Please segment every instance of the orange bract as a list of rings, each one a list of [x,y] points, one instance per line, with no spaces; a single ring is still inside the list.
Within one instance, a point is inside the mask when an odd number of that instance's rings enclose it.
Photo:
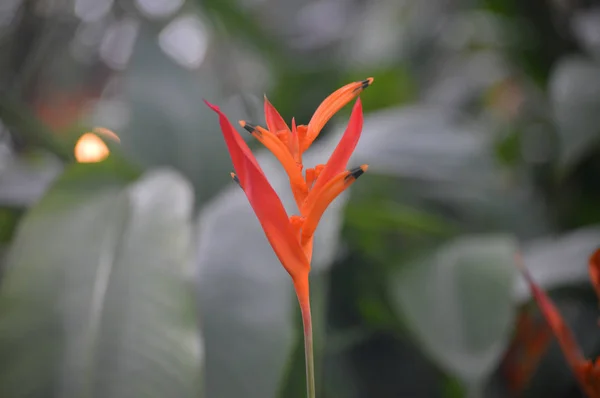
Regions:
[[[364,165],[349,171],[345,170],[349,159],[358,142],[363,124],[362,107],[359,99],[355,102],[347,129],[326,165],[317,165],[303,173],[302,154],[311,144],[334,114],[372,83],[374,79],[370,78],[363,81],[351,83],[337,90],[321,103],[308,125],[298,125],[292,118],[291,129],[271,103],[265,98],[264,106],[266,129],[240,120],[240,125],[271,151],[281,164],[289,177],[290,185],[300,214],[289,217],[276,193],[271,186],[247,145],[217,106],[207,103],[219,116],[220,125],[236,174],[231,175],[244,191],[274,251],[282,264],[291,276],[302,308],[308,303],[308,276],[312,254],[313,239],[318,223],[329,204],[366,171],[368,166]]]
[[[532,294],[548,324],[558,341],[565,357],[569,365],[572,369],[582,389],[589,398],[600,398],[600,358],[595,361],[586,360],[570,329],[566,324],[551,300],[543,290],[535,283],[522,263],[522,259],[517,256],[517,262],[532,292]],[[600,248],[590,257],[589,264],[590,276],[594,287],[600,298],[599,282],[600,260]]]

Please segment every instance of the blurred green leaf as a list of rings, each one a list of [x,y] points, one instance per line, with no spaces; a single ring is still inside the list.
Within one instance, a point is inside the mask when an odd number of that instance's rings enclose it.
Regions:
[[[461,237],[445,245],[435,252],[416,261],[391,280],[390,285],[392,299],[398,311],[404,315],[408,325],[427,354],[443,368],[459,377],[469,385],[481,385],[497,365],[510,335],[513,318],[513,306],[511,295],[514,279],[516,275],[513,257],[517,249],[514,241],[506,235],[482,235]]]
[[[174,167],[186,176],[194,185],[197,203],[201,203],[210,197],[229,180],[228,173],[231,169],[216,115],[203,102],[204,98],[221,106],[210,64],[207,59],[205,67],[198,71],[186,70],[175,63],[163,52],[155,40],[154,32],[147,28],[141,30],[132,58],[131,64],[124,78],[124,94],[130,105],[131,118],[128,126],[121,131],[115,130],[121,138],[124,153],[144,167],[168,166]],[[111,121],[98,118],[97,124],[110,128],[114,128]],[[227,114],[233,123],[243,117],[236,114]]]
[[[418,105],[375,112],[366,116],[362,136],[349,165],[370,164],[369,173],[388,175],[396,178],[385,188],[389,191],[386,200],[406,202],[411,199],[418,210],[429,211],[426,204],[441,208],[451,209],[452,220],[466,231],[475,232],[494,230],[515,233],[522,237],[536,236],[547,232],[548,228],[544,212],[544,204],[539,196],[531,187],[531,180],[525,175],[512,175],[493,159],[493,142],[485,135],[489,133],[485,124],[462,118],[460,114],[440,106]],[[342,133],[341,125],[337,132],[324,140],[337,141]],[[401,186],[402,190],[396,198],[391,195]]]
[[[0,295],[0,387],[3,397],[174,397],[198,397],[203,348],[197,330],[191,292],[186,281],[190,259],[192,194],[187,182],[171,171],[152,172],[136,183],[126,186],[128,179],[115,175],[111,184],[102,178],[95,190],[90,182],[100,175],[109,176],[111,172],[100,173],[103,163],[93,165],[74,165],[24,219],[8,255],[6,273]],[[96,173],[80,173],[88,167],[96,167]],[[77,189],[76,181],[85,182],[85,189]]]
[[[561,143],[560,164],[563,168],[568,168],[578,161],[600,142],[600,84],[600,65],[579,56],[569,56],[560,60],[555,67],[551,76],[549,86],[550,97],[554,110],[554,115]]]

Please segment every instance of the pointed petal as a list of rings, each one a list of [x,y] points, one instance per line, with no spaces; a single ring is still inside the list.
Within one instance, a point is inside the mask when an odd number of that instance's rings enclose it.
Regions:
[[[272,132],[261,127],[252,125],[244,121],[240,121],[240,125],[249,132],[268,149],[269,149],[282,165],[289,177],[290,183],[296,202],[300,206],[306,197],[308,190],[300,168],[293,158],[287,146]]]
[[[306,218],[302,230],[302,242],[303,246],[312,237],[323,214],[331,202],[340,194],[356,181],[357,178],[367,171],[368,165],[363,165],[350,171],[346,171],[339,174],[322,187],[319,191],[310,191],[317,193],[308,204],[307,202],[303,209],[303,213]]]
[[[270,103],[265,94],[264,99],[264,108],[266,124],[268,129],[274,133],[283,130],[289,133],[290,129],[284,120],[274,106]]]
[[[549,325],[558,341],[565,357],[568,363],[576,374],[581,383],[581,374],[577,370],[585,361],[582,352],[571,331],[564,321],[558,310],[547,295],[533,280],[531,276],[525,267],[520,256],[517,256],[516,260],[519,267],[531,290],[533,296],[538,305],[539,309]]]
[[[322,171],[316,180],[313,189],[318,190],[328,182],[332,178],[345,170],[348,162],[359,140],[362,131],[363,121],[362,107],[360,99],[356,99],[348,125],[344,134]]]
[[[589,268],[590,278],[593,286],[600,301],[600,249],[597,249],[592,255],[589,260]]]
[[[356,97],[373,82],[374,78],[369,78],[365,80],[348,84],[337,90],[325,99],[316,110],[308,125],[306,136],[301,145],[301,150],[305,151],[317,137],[323,127],[331,118],[337,112],[349,102]]]
[[[246,181],[241,182],[246,195],[263,229],[268,240],[281,263],[293,279],[301,278],[310,271],[310,265],[295,234],[294,229],[279,198],[263,174],[247,159],[246,163],[247,171]]]
[[[268,240],[277,256],[284,267],[293,278],[300,277],[309,272],[310,265],[294,233],[294,229],[290,223],[286,212],[281,201],[269,183],[253,155],[244,141],[234,129],[225,116],[217,107],[207,102],[208,106],[219,114],[220,121],[224,136],[240,183],[261,225]]]
[[[261,174],[264,174],[245,141],[241,137],[229,121],[225,115],[221,112],[219,107],[204,100],[207,106],[217,113],[219,116],[219,123],[235,170],[240,181],[245,181],[245,163],[244,159],[250,159],[250,162],[258,169]]]

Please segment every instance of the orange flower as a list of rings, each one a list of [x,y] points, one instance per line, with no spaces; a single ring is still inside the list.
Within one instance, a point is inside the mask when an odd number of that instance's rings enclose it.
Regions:
[[[546,320],[558,341],[560,346],[567,361],[574,373],[582,389],[589,398],[600,398],[600,357],[593,361],[585,359],[581,350],[575,339],[571,330],[566,324],[555,306],[551,300],[547,295],[534,281],[524,266],[520,257],[517,257],[517,261],[526,280],[539,307],[542,314]],[[589,270],[593,286],[600,299],[600,248],[590,257],[589,264]]]
[[[307,169],[303,175],[302,154],[307,150],[331,117],[372,83],[373,77],[363,81],[351,83],[337,90],[324,100],[315,112],[308,125],[297,125],[292,118],[291,129],[266,97],[264,102],[266,129],[240,120],[240,125],[272,152],[282,165],[288,176],[299,214],[288,217],[280,199],[268,181],[247,145],[218,107],[206,102],[219,116],[220,124],[236,174],[231,175],[244,191],[277,257],[292,278],[302,313],[307,351],[307,373],[312,373],[312,358],[312,332],[309,296],[309,275],[314,233],[323,214],[331,202],[368,169],[367,164],[346,172],[348,161],[358,142],[362,129],[363,119],[360,99],[356,100],[346,131],[326,164]]]

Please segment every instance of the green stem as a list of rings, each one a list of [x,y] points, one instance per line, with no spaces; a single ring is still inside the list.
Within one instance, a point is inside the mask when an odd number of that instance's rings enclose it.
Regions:
[[[314,359],[311,312],[310,309],[310,302],[305,303],[307,304],[301,306],[301,309],[303,321],[304,336],[305,354],[306,369],[307,391],[308,398],[316,398],[315,382]]]
[[[300,306],[302,317],[304,335],[305,355],[306,371],[307,393],[307,398],[316,398],[315,380],[314,361],[313,339],[309,287],[308,274],[303,278],[294,279],[294,283]]]

